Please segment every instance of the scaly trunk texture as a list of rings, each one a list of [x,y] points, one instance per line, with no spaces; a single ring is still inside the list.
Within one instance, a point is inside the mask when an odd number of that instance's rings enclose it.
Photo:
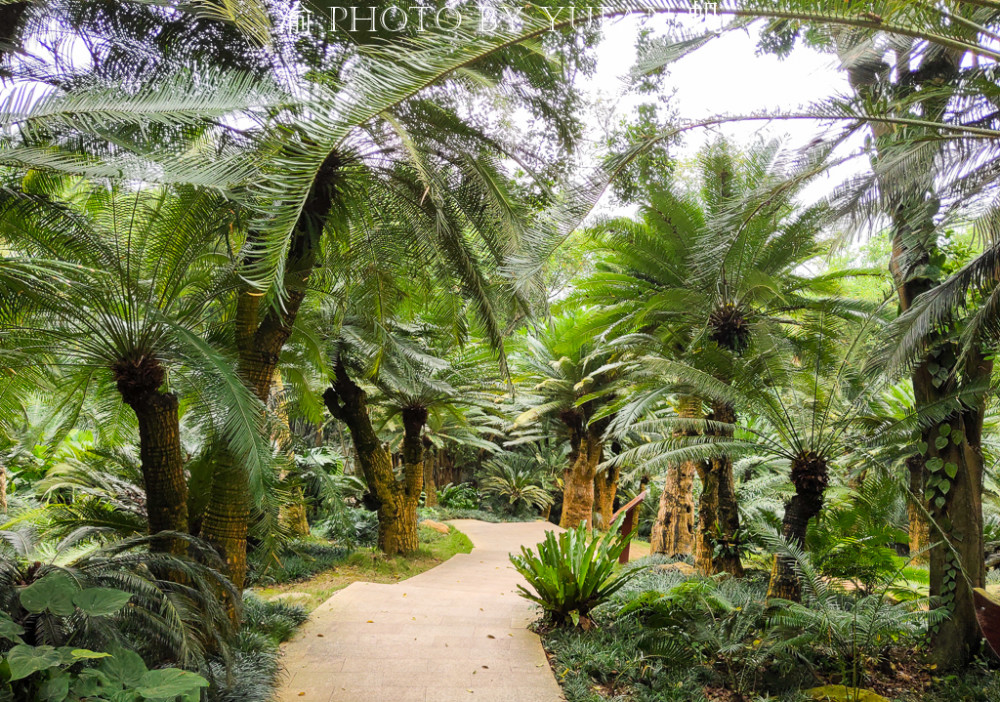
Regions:
[[[786,505],[782,525],[783,536],[790,543],[800,548],[804,546],[809,520],[818,515],[823,505],[824,493],[828,483],[828,468],[826,459],[813,452],[807,452],[798,456],[791,463],[791,480],[796,490],[795,494]],[[786,556],[776,555],[774,559],[767,597],[798,601],[801,597],[801,584],[794,569],[794,560]]]
[[[924,486],[926,473],[924,456],[920,455],[909,456],[906,461],[909,477],[909,489],[911,494],[907,499],[909,552],[914,563],[927,563],[929,554],[924,550],[930,545],[930,525],[926,516],[927,503],[924,497]]]
[[[699,463],[697,467],[702,483],[702,492],[699,499],[698,530],[695,547],[695,564],[700,573],[708,575],[724,572],[740,578],[744,572],[739,553],[739,533],[740,523],[732,459],[728,456],[721,456]],[[735,424],[736,417],[734,408],[726,403],[713,402],[711,415],[707,419],[731,425]],[[732,436],[732,428],[719,428],[708,433],[720,436]]]
[[[283,450],[289,462],[294,461],[294,453],[292,447],[291,424],[289,420],[288,405],[280,370],[276,368],[273,374],[269,400],[269,407],[279,420],[273,438]],[[293,485],[289,490],[288,501],[279,507],[279,522],[291,536],[305,536],[309,534],[308,515],[304,491],[300,485]],[[287,479],[287,472],[283,472],[280,476],[282,480]]]
[[[215,463],[211,496],[202,520],[202,535],[217,549],[225,564],[225,572],[236,587],[242,590],[247,572],[247,554],[246,545],[250,515],[250,497],[244,469],[228,452],[220,451]]]
[[[423,483],[423,490],[425,494],[425,500],[424,505],[427,507],[434,507],[438,505],[438,500],[436,492],[435,473],[437,451],[434,449],[433,444],[429,438],[424,436],[423,440],[424,452]]]
[[[164,369],[156,358],[144,356],[136,361],[121,360],[113,368],[118,389],[124,401],[136,414],[139,431],[141,468],[146,495],[149,532],[154,535],[163,531],[188,532],[187,496],[187,483],[180,441],[179,418],[179,406],[175,394],[159,391],[165,377]],[[182,539],[165,538],[153,540],[151,548],[179,555],[187,552],[187,544]]]
[[[594,503],[594,475],[590,470],[591,462],[589,458],[589,441],[583,440],[580,444],[580,448],[575,454],[574,459],[564,474],[564,484],[563,503],[560,524],[562,528],[574,528],[582,523],[586,524],[589,532],[592,526],[592,515]]]
[[[620,475],[620,468],[616,466],[597,473],[594,480],[595,496],[595,515],[596,527],[606,531],[611,525],[614,512],[614,502],[616,497]],[[599,452],[597,462],[598,466],[603,458],[602,453]]]
[[[986,403],[977,400],[946,422],[957,431],[958,443],[950,441],[942,452],[935,447],[936,426],[923,430],[923,441],[928,444],[927,459],[940,458],[954,467],[955,474],[940,505],[935,504],[938,495],[924,489],[932,517],[930,541],[943,542],[930,551],[930,593],[950,615],[932,633],[933,658],[940,668],[964,667],[980,646],[981,636],[975,617],[972,588],[983,586],[985,573],[982,525],[982,469],[981,432]],[[940,285],[941,279],[927,276],[931,254],[938,253],[936,219],[942,205],[933,185],[938,166],[933,151],[912,151],[914,158],[907,163],[908,176],[901,182],[879,177],[879,184],[892,225],[892,249],[889,266],[896,285],[901,313],[909,309],[917,297]],[[864,99],[927,96],[908,103],[906,117],[918,110],[924,120],[941,120],[957,87],[964,52],[949,47],[915,53],[913,45],[902,42],[894,47],[896,70],[890,73],[877,49],[860,55],[854,33],[843,31],[835,37],[853,90]],[[973,351],[962,368],[958,366],[952,353],[948,362],[926,356],[911,374],[917,412],[941,401],[958,388],[988,382],[994,363]],[[872,123],[870,127],[878,158],[890,154],[908,134],[886,123]],[[939,369],[935,375],[929,371],[932,361]],[[931,338],[926,346],[933,352],[935,339]]]
[[[664,487],[659,503],[658,512],[651,532],[651,553],[665,554],[673,558],[682,558],[693,554],[695,549],[694,495],[693,491],[694,477],[698,469],[698,461],[684,461],[668,466]],[[688,396],[680,399],[678,403],[678,416],[687,419],[702,419],[702,403],[699,398]],[[694,436],[697,432],[688,428],[674,432],[675,437]]]
[[[361,470],[369,490],[368,503],[374,503],[378,518],[378,547],[388,555],[412,552],[418,548],[416,510],[423,479],[422,447],[419,427],[415,437],[404,438],[404,480],[397,480],[393,468],[392,455],[379,440],[370,419],[366,394],[347,374],[342,364],[338,362],[335,367],[335,376],[322,398],[332,416],[346,425],[352,438]],[[404,414],[404,431],[412,431],[412,425],[419,420],[421,428],[426,419],[426,409],[422,417]]]
[[[305,201],[294,231],[286,258],[284,282],[285,298],[280,306],[270,305],[262,309],[263,297],[249,286],[242,290],[238,298],[235,318],[235,337],[238,354],[238,369],[240,376],[262,402],[268,401],[281,352],[291,334],[298,311],[305,297],[309,279],[314,268],[323,230],[335,198],[341,162],[338,154],[331,154],[319,169]],[[225,501],[236,496],[249,495],[249,477],[244,466],[237,465],[238,470],[221,469],[215,473],[207,511],[214,511],[216,519],[202,525],[202,537],[218,549],[226,563],[245,563],[249,525],[249,510],[244,511],[241,503],[236,510],[226,506]],[[237,587],[243,588],[243,580],[233,573],[226,573]]]
[[[0,462],[0,512],[6,513],[8,509],[7,488],[7,478],[6,467]]]

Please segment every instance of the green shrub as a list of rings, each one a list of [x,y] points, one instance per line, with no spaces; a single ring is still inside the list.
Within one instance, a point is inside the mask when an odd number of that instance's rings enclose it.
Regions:
[[[473,510],[478,508],[480,504],[480,498],[478,492],[474,486],[468,483],[464,483],[457,485],[449,483],[438,490],[438,498],[439,504],[443,507],[454,509]]]
[[[207,693],[207,702],[270,702],[274,697],[274,692],[280,673],[279,644],[289,639],[295,631],[308,617],[306,610],[301,606],[263,600],[248,592],[244,596],[243,622],[236,646],[229,661],[218,659],[212,660],[205,674],[213,682]]]
[[[7,702],[26,700],[109,702],[138,702],[144,700],[180,700],[194,702],[200,698],[200,689],[208,686],[209,682],[197,674],[174,668],[148,670],[144,661],[137,653],[118,646],[109,646],[109,652],[95,651],[71,645],[68,640],[62,645],[34,645],[25,641],[28,630],[5,613],[0,613],[0,641],[7,650],[0,655],[0,700]],[[47,621],[49,628],[63,632],[71,626],[82,627],[100,624],[121,611],[132,598],[130,593],[105,587],[83,587],[66,572],[52,571],[17,591],[20,606],[34,624]],[[62,638],[60,632],[52,638]]]
[[[341,546],[351,548],[362,548],[375,547],[377,540],[378,522],[376,513],[363,508],[346,508],[333,512],[313,526],[312,533],[316,537],[333,541]]]
[[[258,560],[253,553],[250,561],[251,567],[247,580],[248,584],[257,585],[267,585],[293,582],[305,579],[319,572],[327,570],[344,561],[354,549],[319,541],[304,539],[290,542],[271,560]]]
[[[619,533],[624,514],[613,524],[611,530],[591,540],[584,526],[561,533],[548,532],[545,539],[533,551],[522,546],[521,555],[511,555],[510,560],[529,583],[535,595],[519,584],[518,588],[522,596],[541,605],[547,617],[557,625],[563,625],[568,623],[590,625],[589,617],[591,610],[608,599],[637,574],[636,570],[623,573],[616,572],[617,559],[636,531],[623,535]]]
[[[512,515],[529,514],[533,511],[540,511],[552,506],[553,500],[547,478],[533,455],[506,452],[486,463],[487,474],[481,482],[482,493],[486,496],[492,498],[497,502],[501,510]]]

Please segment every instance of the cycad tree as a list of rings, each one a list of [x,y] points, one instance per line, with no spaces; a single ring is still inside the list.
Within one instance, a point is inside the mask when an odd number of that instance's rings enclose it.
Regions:
[[[187,489],[180,433],[180,397],[186,392],[198,393],[197,410],[219,418],[219,440],[231,442],[241,459],[259,475],[268,454],[259,424],[253,418],[255,401],[232,371],[229,360],[203,338],[217,301],[232,285],[231,277],[217,264],[219,233],[231,224],[218,196],[186,189],[128,191],[37,179],[29,193],[7,192],[0,215],[0,230],[10,252],[4,267],[4,284],[18,286],[31,304],[31,314],[3,330],[7,348],[20,348],[11,365],[52,365],[62,368],[63,392],[80,397],[113,383],[123,402],[135,412],[150,532],[188,532]],[[184,541],[165,539],[155,543],[174,551],[184,551]]]
[[[624,345],[655,347],[657,353],[672,359],[722,369],[714,355],[742,356],[756,334],[768,334],[795,322],[795,316],[803,309],[829,309],[831,313],[851,315],[855,305],[835,298],[838,279],[855,271],[808,275],[830,247],[819,238],[826,211],[822,206],[800,207],[796,202],[799,185],[782,166],[777,144],[760,145],[742,155],[722,141],[705,149],[699,160],[700,190],[682,188],[650,193],[640,221],[616,220],[603,223],[597,230],[601,247],[607,254],[598,272],[580,284],[580,296],[602,306],[598,316],[607,335],[622,336]],[[669,523],[683,535],[693,515],[690,488],[695,470],[703,471],[701,515],[715,517],[701,520],[695,550],[700,569],[740,573],[739,558],[713,559],[717,539],[734,542],[740,526],[730,458],[719,454],[707,464],[687,462],[669,467],[667,482],[675,490],[664,490],[659,524]],[[682,394],[672,400],[685,419],[712,418],[711,431],[725,431],[736,422],[735,410],[722,401]],[[734,378],[719,374],[718,380],[731,383]],[[654,399],[667,399],[660,388]]]
[[[700,421],[701,436],[685,437],[674,432],[673,427],[690,428],[695,421],[669,416],[636,423],[635,429],[654,433],[662,438],[627,451],[621,458],[652,468],[677,460],[710,461],[720,455],[761,460],[773,465],[784,461],[795,492],[785,506],[782,522],[782,537],[797,548],[804,546],[807,526],[820,513],[833,468],[847,456],[851,448],[851,427],[868,408],[874,393],[863,374],[869,338],[884,324],[874,315],[856,326],[815,319],[791,337],[767,334],[755,338],[744,357],[717,356],[717,362],[728,366],[730,381],[722,382],[715,373],[661,357],[646,357],[639,362],[657,371],[662,379],[717,402],[724,401],[742,414],[753,416],[755,422],[719,426],[720,420],[710,417]],[[796,600],[800,593],[793,557],[779,553],[774,560],[768,596]],[[631,415],[628,406],[618,416]]]
[[[595,507],[604,525],[609,525],[615,492],[617,488],[616,472],[609,476],[599,472],[604,450],[605,432],[610,418],[599,413],[612,399],[616,381],[613,350],[594,336],[588,316],[566,314],[554,318],[536,333],[525,335],[523,352],[518,353],[515,375],[518,381],[531,387],[531,400],[536,404],[516,418],[515,426],[527,424],[549,415],[557,417],[571,448],[563,477],[564,488],[560,527],[573,528],[583,522],[592,527]],[[594,490],[604,490],[599,499]]]

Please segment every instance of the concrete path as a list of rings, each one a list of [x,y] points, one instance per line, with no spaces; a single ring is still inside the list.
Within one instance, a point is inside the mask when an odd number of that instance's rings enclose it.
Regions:
[[[278,692],[279,702],[557,702],[563,699],[538,637],[526,628],[537,614],[530,602],[516,594],[515,586],[523,581],[508,561],[508,554],[543,540],[546,529],[557,528],[543,522],[493,524],[469,519],[449,522],[469,536],[475,546],[471,553],[457,555],[435,568],[397,584],[353,583],[321,605],[285,648],[286,682]]]

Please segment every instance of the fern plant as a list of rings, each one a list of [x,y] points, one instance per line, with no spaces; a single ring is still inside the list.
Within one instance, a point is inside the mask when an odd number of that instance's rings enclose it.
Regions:
[[[792,562],[802,585],[802,601],[770,600],[774,609],[769,622],[777,640],[773,647],[774,652],[795,651],[808,647],[819,649],[826,658],[835,662],[843,679],[856,689],[865,682],[869,670],[886,659],[889,649],[901,641],[925,631],[928,624],[940,619],[942,615],[920,608],[927,602],[914,600],[895,602],[888,597],[889,592],[902,577],[902,569],[882,578],[878,588],[870,594],[856,597],[831,582],[818,571],[801,548],[776,536],[764,537],[774,550]]]
[[[590,541],[585,524],[557,535],[551,531],[546,534],[546,538],[533,549],[522,547],[520,555],[511,555],[510,560],[527,581],[534,593],[523,586],[518,586],[519,593],[527,599],[542,606],[547,619],[558,626],[570,624],[588,629],[592,622],[589,615],[594,608],[605,602],[617,591],[638,574],[638,570],[618,572],[616,566],[618,558],[635,534],[635,528],[629,534],[620,534],[623,514],[614,523],[609,531]]]
[[[533,509],[542,510],[553,505],[553,497],[547,488],[544,476],[540,474],[537,463],[533,456],[514,453],[506,453],[486,464],[488,474],[481,482],[482,493],[500,500],[512,514],[522,514]]]

